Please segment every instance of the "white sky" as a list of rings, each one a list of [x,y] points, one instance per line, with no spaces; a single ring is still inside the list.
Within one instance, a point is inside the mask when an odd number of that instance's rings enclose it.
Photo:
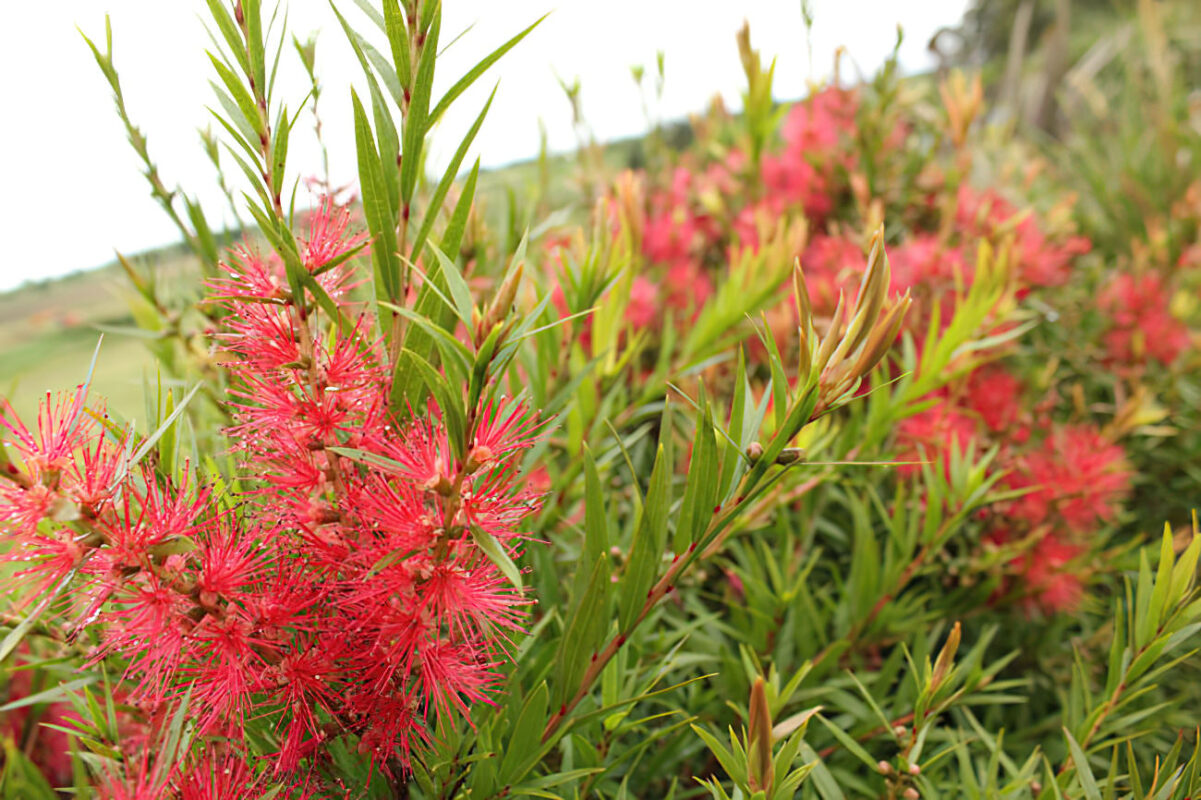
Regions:
[[[201,0],[50,0],[6,3],[0,34],[0,105],[5,111],[0,137],[8,189],[0,194],[0,289],[109,262],[115,249],[129,254],[178,239],[175,229],[152,199],[112,106],[109,89],[75,26],[103,44],[105,10],[112,16],[115,57],[129,111],[148,138],[151,152],[168,187],[179,184],[200,197],[214,224],[227,216],[196,130],[214,123],[205,106],[213,103]],[[666,53],[666,87],[659,114],[669,120],[703,108],[716,92],[736,109],[743,80],[733,36],[745,18],[751,22],[752,41],[766,59],[777,58],[775,96],[790,99],[804,94],[806,81],[828,76],[836,47],[843,45],[864,72],[874,71],[892,47],[897,22],[906,28],[901,63],[910,72],[930,66],[925,46],[935,29],[959,21],[967,0],[814,0],[813,53],[808,53],[798,0],[445,0],[443,42],[475,24],[439,61],[434,92],[435,99],[475,61],[548,10],[552,14],[453,106],[434,138],[431,165],[445,164],[498,78],[500,89],[468,160],[479,154],[485,167],[526,159],[537,153],[539,119],[545,122],[552,151],[575,147],[569,106],[555,76],[580,79],[585,116],[600,141],[644,132],[645,117],[628,67],[641,63],[653,75],[656,50]],[[319,30],[317,65],[325,87],[320,103],[335,181],[352,182],[356,173],[348,84],[362,85],[360,70],[326,0],[290,0],[288,25],[302,39]],[[307,110],[292,135],[288,176],[317,173],[320,163]],[[308,92],[303,70],[289,43],[275,94],[293,109]],[[340,9],[365,32],[370,24],[350,0],[337,0]]]

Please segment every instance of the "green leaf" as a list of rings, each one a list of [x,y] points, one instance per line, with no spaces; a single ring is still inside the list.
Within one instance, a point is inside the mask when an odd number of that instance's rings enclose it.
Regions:
[[[574,694],[590,662],[595,656],[603,638],[610,625],[609,597],[611,590],[610,570],[607,555],[602,555],[594,561],[582,591],[577,591],[573,598],[572,607],[567,616],[564,633],[559,645],[556,660],[558,667],[558,679],[556,683],[556,703],[561,706]]]
[[[448,429],[448,436],[456,457],[461,458],[466,456],[462,451],[466,425],[465,412],[460,394],[451,389],[444,377],[425,359],[406,349],[401,351],[401,359],[407,359],[420,374],[418,378],[424,382],[425,386],[433,395],[443,415],[443,420]]]
[[[385,30],[392,54],[394,67],[400,83],[403,88],[410,89],[411,79],[410,45],[407,26],[400,8],[399,0],[384,0],[384,12]]]
[[[439,101],[429,116],[432,123],[436,123],[454,101],[492,65],[517,44],[546,18],[546,13],[528,27],[507,41],[479,62],[455,83]]]
[[[1134,645],[1137,649],[1141,649],[1151,642],[1158,619],[1151,606],[1153,591],[1153,581],[1146,549],[1142,549],[1139,553],[1140,562],[1136,596],[1135,614],[1133,619],[1135,626],[1136,633]]]
[[[414,239],[410,257],[415,262],[418,258],[452,184],[456,178],[467,151],[481,127],[487,113],[496,94],[495,86],[487,101],[459,146],[427,205],[422,223]]]
[[[641,517],[632,542],[625,573],[620,585],[619,613],[620,629],[623,633],[631,630],[634,622],[647,600],[658,572],[665,548],[667,514],[671,500],[671,466],[665,455],[665,444],[661,441],[658,447],[651,478]],[[670,438],[669,426],[664,422],[662,438]]]
[[[235,21],[221,0],[205,0],[211,15],[223,37],[230,53],[237,59],[241,68],[246,72],[250,71],[249,64],[240,31]]]
[[[1076,771],[1076,773],[1087,800],[1102,800],[1100,791],[1086,755],[1068,729],[1064,726],[1063,730]]]
[[[824,800],[846,800],[845,796],[831,773],[814,750],[807,743],[802,742],[800,746],[801,757],[808,763],[812,764],[811,778],[819,796]]]
[[[470,328],[472,324],[472,313],[474,304],[469,287],[462,275],[456,263],[439,249],[430,245],[441,268],[440,274],[444,280],[453,303],[452,309],[462,323]]]
[[[363,199],[363,208],[371,238],[371,250],[377,286],[377,300],[382,288],[384,298],[395,303],[400,299],[401,287],[400,263],[396,248],[395,232],[393,222],[395,215],[388,202],[387,191],[373,136],[363,106],[352,88],[358,169]]]
[[[677,555],[682,553],[699,538],[712,517],[717,495],[717,459],[716,440],[702,388],[700,407],[698,412],[691,459],[688,470],[685,488],[673,543],[673,550]]]
[[[878,762],[851,736],[820,714],[816,714],[816,718],[823,723],[839,742],[844,747],[853,755],[868,767],[871,772],[876,772]]]
[[[1196,573],[1198,558],[1201,553],[1201,536],[1194,535],[1191,541],[1172,570],[1168,603],[1173,607],[1181,601],[1191,584]]]
[[[390,216],[389,230],[393,230],[398,220],[397,215],[401,206],[399,192],[399,177],[395,164],[400,150],[399,137],[390,112],[369,62],[368,53],[372,49],[354,30],[332,4],[331,5],[359,62],[367,81],[372,103],[373,118],[378,141],[379,173],[387,193]]]
[[[418,177],[425,135],[429,128],[427,116],[434,75],[434,70],[441,20],[441,6],[436,9],[419,57],[416,77],[404,126],[400,183],[402,211],[410,205]]]
[[[13,652],[40,617],[50,606],[58,596],[74,578],[78,570],[78,566],[69,572],[49,594],[45,596],[34,610],[0,641],[0,664]]]
[[[701,738],[730,778],[737,785],[745,785],[747,781],[747,775],[745,763],[734,755],[716,736],[697,725],[691,725],[692,730]]]
[[[609,551],[609,525],[606,510],[605,495],[597,468],[590,450],[585,445],[584,456],[585,482],[585,542],[584,553],[589,562],[604,557]]]
[[[260,139],[265,135],[265,123],[255,100],[233,71],[228,68],[218,57],[210,53],[210,60],[246,123]]]
[[[59,702],[77,689],[95,683],[97,679],[95,674],[50,688],[32,695],[29,695],[0,706],[0,713],[5,713],[22,707],[46,703]]]
[[[472,537],[479,548],[498,568],[510,583],[517,589],[521,589],[523,584],[520,571],[509,555],[496,539],[489,533],[472,524],[471,529]]]
[[[524,774],[527,764],[537,758],[542,745],[541,735],[548,718],[547,712],[549,700],[549,693],[546,683],[542,682],[527,697],[520,713],[514,724],[513,731],[506,745],[505,754],[500,767],[501,780],[508,784],[514,782]]]
[[[444,253],[457,256],[466,227],[467,219],[473,203],[479,172],[480,160],[477,158],[463,188],[443,235],[441,248]]]
[[[249,71],[256,87],[265,92],[267,86],[265,64],[265,44],[263,38],[261,11],[261,0],[242,0],[243,19],[245,20],[245,35],[249,64]]]
[[[285,106],[281,111],[275,127],[272,154],[272,192],[277,198],[282,190],[291,124],[288,119],[287,110]]]
[[[404,465],[394,460],[365,450],[343,447],[329,447],[328,450],[351,460],[371,466],[393,474],[403,474],[405,470]]]

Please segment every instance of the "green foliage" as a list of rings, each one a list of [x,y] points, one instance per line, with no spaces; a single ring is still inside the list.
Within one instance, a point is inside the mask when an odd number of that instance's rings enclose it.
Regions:
[[[475,702],[455,723],[442,718],[405,768],[361,751],[357,737],[321,716],[324,757],[304,762],[317,780],[364,798],[794,798],[1183,798],[1201,791],[1201,745],[1195,734],[1195,638],[1201,630],[1197,530],[1142,549],[1137,536],[1096,530],[1106,563],[1087,576],[1090,599],[1073,615],[1045,614],[1014,578],[1045,530],[1017,540],[989,536],[1008,504],[1039,487],[1011,488],[1001,445],[963,439],[898,460],[897,429],[934,407],[983,363],[1061,338],[1040,299],[1019,306],[1017,220],[955,245],[968,251],[947,305],[896,291],[888,250],[909,231],[951,227],[973,163],[968,142],[977,95],[944,87],[943,108],[898,75],[895,56],[863,90],[846,143],[858,160],[833,169],[829,215],[850,242],[866,251],[861,279],[824,309],[820,266],[797,262],[818,214],[785,204],[752,236],[734,223],[730,197],[701,197],[727,245],[706,303],[644,306],[644,281],[656,276],[647,213],[666,191],[662,175],[586,175],[613,187],[546,221],[512,201],[502,226],[482,212],[480,161],[463,170],[487,112],[506,95],[494,88],[440,175],[427,175],[428,138],[449,107],[539,23],[523,28],[434,97],[443,21],[439,0],[358,2],[362,16],[334,9],[367,85],[351,102],[365,244],[342,257],[372,276],[356,297],[376,314],[391,376],[390,412],[403,425],[435,401],[457,461],[470,459],[479,408],[514,394],[540,409],[540,440],[526,458],[527,480],[545,489],[524,550],[508,550],[478,525],[466,526],[478,549],[530,603],[524,630],[507,634],[494,703]],[[225,190],[283,266],[288,304],[325,313],[331,339],[355,326],[304,266],[291,148],[303,108],[320,94],[314,42],[291,39],[314,87],[308,98],[279,98],[274,88],[287,20],[255,2],[208,1],[217,136],[204,139],[213,166],[231,158],[240,191]],[[167,297],[154,275],[125,262],[137,324],[163,370],[146,388],[144,431],[114,414],[103,422],[113,436],[130,433],[120,475],[145,462],[156,480],[212,485],[214,502],[234,514],[242,491],[224,429],[226,376],[203,335],[221,317],[190,294]],[[122,738],[120,680],[128,664],[51,623],[63,582],[19,615],[6,615],[0,649],[6,677],[28,672],[30,689],[0,702],[0,716],[70,705],[74,716],[4,730],[0,798],[58,797],[28,755],[37,725],[70,734],[75,797],[101,776],[138,769]],[[1108,140],[1081,129],[1061,146],[1088,197],[1078,212],[1106,253],[1156,235],[1139,213],[1149,204],[1170,222],[1163,252],[1178,260],[1197,228],[1172,208],[1195,182],[1166,168],[1170,153],[1150,153],[1131,113],[1115,124],[1131,138],[1120,167],[1105,164]],[[771,199],[759,177],[789,109],[772,99],[771,79],[744,28],[738,40],[748,84],[742,119],[702,119],[688,153],[657,152],[664,162],[745,153],[754,202]],[[129,120],[107,30],[104,52],[88,41],[154,192],[209,275],[230,259],[193,201],[162,186],[142,135]],[[196,754],[185,702],[163,713],[148,759],[159,777]],[[1175,79],[1157,82],[1163,133],[1181,153],[1193,152]],[[278,751],[281,733],[263,720],[248,719],[245,740],[258,755]],[[328,448],[342,462],[395,470],[397,462],[351,445]],[[194,544],[181,537],[158,544],[155,559],[186,555]],[[267,797],[303,796],[260,768]],[[1132,175],[1149,196],[1127,195],[1114,174]],[[1141,513],[1176,513],[1192,496]],[[1132,78],[1121,94],[1132,107],[1141,96]],[[394,551],[374,567],[382,570],[407,556]],[[1002,161],[1000,146],[974,164]]]

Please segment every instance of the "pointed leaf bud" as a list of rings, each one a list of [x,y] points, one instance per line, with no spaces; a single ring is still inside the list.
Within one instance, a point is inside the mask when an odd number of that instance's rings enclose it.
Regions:
[[[770,710],[766,696],[765,683],[761,676],[757,676],[751,690],[749,709],[748,732],[748,770],[752,791],[763,791],[770,795],[774,782],[774,767],[772,757],[772,726]]]
[[[930,683],[931,691],[936,691],[952,668],[955,655],[961,639],[961,623],[956,622],[936,660]]]

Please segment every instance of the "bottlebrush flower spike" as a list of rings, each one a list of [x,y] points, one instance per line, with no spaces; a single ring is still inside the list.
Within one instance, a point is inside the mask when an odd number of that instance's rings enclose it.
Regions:
[[[216,337],[231,378],[227,406],[233,421],[226,434],[245,470],[233,511],[186,466],[177,476],[161,476],[153,466],[125,464],[126,443],[112,440],[85,413],[85,390],[45,403],[34,435],[5,407],[4,426],[15,457],[0,490],[0,524],[15,540],[6,557],[29,561],[23,579],[40,592],[78,570],[84,577],[71,594],[80,627],[97,627],[101,645],[92,660],[122,657],[131,701],[157,709],[191,691],[191,728],[198,737],[221,740],[238,752],[246,749],[243,725],[252,718],[266,718],[280,745],[266,757],[274,774],[288,780],[318,763],[331,739],[349,736],[380,766],[404,764],[437,725],[459,725],[476,702],[491,702],[509,646],[508,633],[520,630],[527,601],[494,563],[498,549],[516,556],[524,522],[539,500],[519,479],[519,460],[537,438],[537,419],[522,403],[485,393],[455,441],[433,403],[424,418],[400,426],[389,414],[391,370],[373,319],[362,315],[349,325],[325,323],[312,299],[293,297],[279,264],[242,248],[223,266],[224,276],[210,282],[211,302],[225,306],[227,328]],[[313,219],[304,259],[346,318],[354,317],[344,293],[354,276],[347,257],[364,241],[347,231],[349,214],[326,202]],[[180,800],[242,796],[256,785],[246,763],[224,754],[173,777]],[[103,796],[126,800],[163,796],[161,781],[108,779]],[[347,447],[370,455],[355,461],[341,453]],[[503,296],[494,310],[499,320],[512,298]]]
[[[346,235],[350,219],[349,208],[337,205],[328,196],[311,215],[309,236],[305,246],[303,261],[305,268],[312,272],[327,269],[332,262],[344,263],[348,255],[358,251],[368,239],[366,233],[361,233],[351,236]]]
[[[1088,424],[1058,428],[1044,441],[1040,449],[1026,456],[1007,479],[1011,488],[1032,490],[1013,502],[1010,513],[1035,525],[1059,519],[1078,530],[1087,530],[1090,526],[1115,520],[1120,502],[1130,490],[1131,472],[1121,447],[1107,440],[1100,431]]]
[[[201,761],[187,770],[178,782],[178,800],[226,800],[232,798],[249,798],[251,792],[258,788],[258,781],[244,760],[231,754],[219,755],[209,752]]]

